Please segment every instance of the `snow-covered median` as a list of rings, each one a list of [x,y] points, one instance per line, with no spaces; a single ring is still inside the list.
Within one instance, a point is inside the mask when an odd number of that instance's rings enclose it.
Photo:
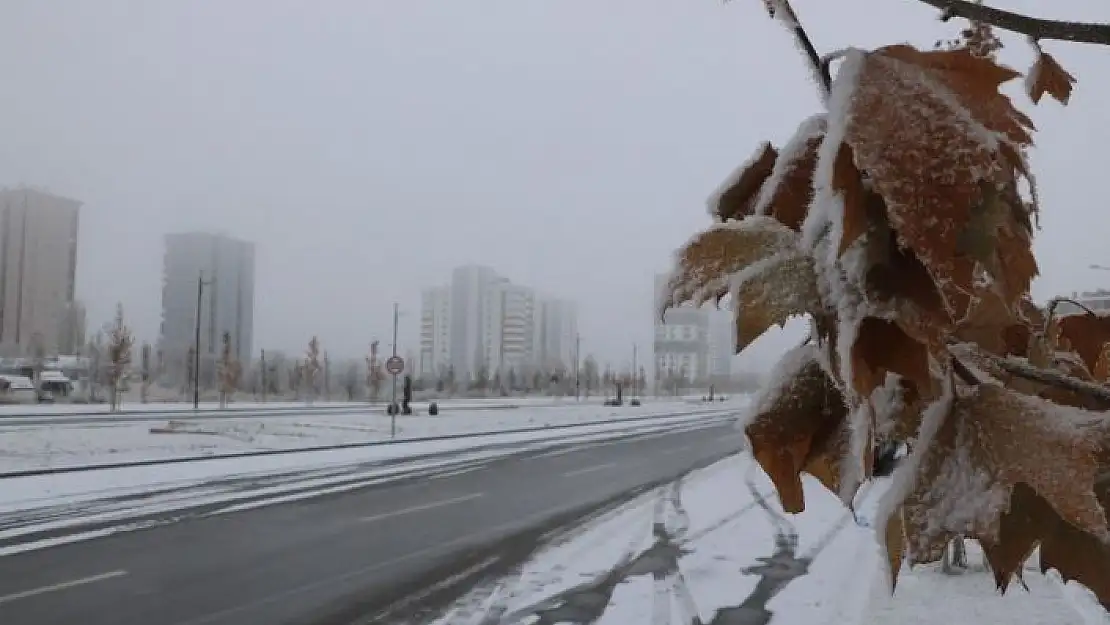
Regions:
[[[118,423],[95,422],[5,427],[0,419],[0,472],[90,464],[126,462],[188,456],[217,455],[249,451],[299,448],[386,440],[391,437],[391,418],[378,412],[332,414],[316,412],[307,412],[299,416],[220,419],[209,416],[201,419],[154,417],[150,421]],[[711,410],[744,409],[747,399],[740,397],[729,401],[703,405],[693,405],[686,402],[647,402],[641,407],[603,407],[598,402],[505,410],[447,409],[438,416],[397,416],[397,437],[406,439],[571,424],[603,420]]]
[[[688,625],[695,622],[734,625],[813,624],[908,625],[1005,623],[1009,625],[1105,625],[1098,610],[1079,589],[1062,589],[1032,569],[1025,573],[1030,592],[1014,587],[1004,597],[995,592],[989,571],[974,568],[959,576],[943,575],[936,567],[924,566],[901,572],[897,594],[891,597],[882,574],[879,546],[871,530],[857,525],[840,503],[814,479],[804,478],[807,510],[797,516],[782,515],[768,480],[745,453],[688,476],[679,487],[663,489],[583,527],[574,539],[542,549],[511,576],[477,587],[448,609],[436,625],[522,625],[526,623],[589,622],[598,625]],[[653,535],[652,526],[667,528],[665,534]]]

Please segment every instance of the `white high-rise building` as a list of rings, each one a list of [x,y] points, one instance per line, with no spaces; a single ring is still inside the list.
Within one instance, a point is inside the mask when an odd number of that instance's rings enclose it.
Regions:
[[[501,350],[499,368],[503,375],[513,372],[514,376],[520,376],[530,367],[534,366],[534,344],[536,299],[533,290],[523,286],[506,283],[501,286],[502,303],[501,324]]]
[[[735,351],[735,338],[736,334],[733,316],[730,311],[726,310],[709,309],[708,341],[709,345],[709,374],[714,381],[730,378],[732,373],[732,363]]]
[[[422,304],[419,367],[419,376],[433,376],[444,375],[450,364],[451,314],[451,291],[448,286],[425,289],[422,295]]]
[[[0,191],[0,351],[10,356],[33,356],[35,351],[50,355],[60,352],[72,353],[82,345],[74,344],[73,324],[76,310],[75,293],[76,263],[80,202],[31,189],[21,188]]]
[[[533,350],[536,362],[540,369],[546,371],[574,371],[575,345],[578,332],[576,304],[572,301],[557,299],[543,299],[536,305],[534,319]]]
[[[221,351],[224,332],[229,333],[234,357],[246,367],[252,360],[255,251],[254,244],[225,235],[202,232],[166,234],[162,298],[162,322],[159,342],[167,368],[179,374],[188,368],[186,361],[190,348],[194,347],[197,318],[198,279],[202,274],[205,284],[201,290],[200,321],[200,353],[202,379],[215,371],[208,363],[214,363]]]
[[[427,289],[422,294],[420,375],[442,375],[451,370],[456,381],[472,380],[483,373],[489,378],[499,375],[504,382],[511,376],[522,379],[537,369],[554,370],[572,370],[574,344],[577,331],[577,317],[574,302],[538,299],[532,288],[512,283],[489,267],[470,265],[454,269],[450,286]]]
[[[500,286],[507,281],[489,267],[470,265],[456,268],[453,272],[450,290],[450,300],[449,361],[454,370],[456,380],[470,380],[482,372],[489,376],[498,364],[495,355],[500,353],[500,320],[501,308],[499,304]]]
[[[687,307],[669,309],[664,316],[655,315],[655,330],[653,343],[656,384],[665,390],[670,385],[679,381],[687,385],[706,380],[713,375],[710,332],[710,310]],[[657,275],[655,286],[656,297],[653,306],[656,310],[669,276]]]

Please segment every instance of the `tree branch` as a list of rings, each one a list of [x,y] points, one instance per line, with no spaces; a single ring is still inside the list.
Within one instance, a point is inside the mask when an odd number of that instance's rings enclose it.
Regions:
[[[1052,20],[1035,18],[963,0],[917,0],[943,11],[942,20],[946,21],[954,16],[980,22],[1005,30],[1026,35],[1036,40],[1047,39],[1102,45],[1110,45],[1110,24],[1087,23]]]

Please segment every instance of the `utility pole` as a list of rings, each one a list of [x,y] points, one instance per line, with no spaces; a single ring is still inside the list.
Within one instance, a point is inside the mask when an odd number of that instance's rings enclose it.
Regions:
[[[391,411],[391,438],[395,438],[396,432],[396,418],[399,407],[397,403],[397,374],[392,374],[392,395],[390,413]],[[398,332],[399,304],[395,302],[393,308],[393,333],[392,356],[396,358],[398,350],[397,342]]]
[[[580,361],[580,334],[576,333],[575,340],[575,354],[574,358],[575,362],[575,389],[576,401],[580,401],[580,372],[581,368]]]
[[[199,374],[200,352],[201,320],[203,287],[212,284],[211,280],[206,282],[203,278],[204,274],[203,269],[198,273],[195,326],[194,347],[193,380],[193,406],[194,410],[199,409]]]

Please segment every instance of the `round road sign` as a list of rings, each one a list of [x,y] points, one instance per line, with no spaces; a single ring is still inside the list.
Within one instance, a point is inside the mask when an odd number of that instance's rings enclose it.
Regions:
[[[404,360],[399,356],[392,356],[385,361],[385,368],[387,372],[393,375],[398,375],[404,371]]]

